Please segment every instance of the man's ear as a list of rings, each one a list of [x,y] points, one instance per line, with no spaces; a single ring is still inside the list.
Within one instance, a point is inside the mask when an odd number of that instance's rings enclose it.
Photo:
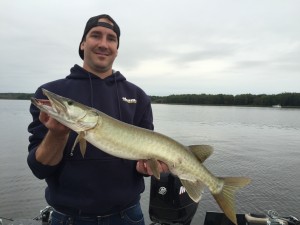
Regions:
[[[83,50],[84,50],[84,43],[86,42],[83,41],[80,46],[80,49]]]

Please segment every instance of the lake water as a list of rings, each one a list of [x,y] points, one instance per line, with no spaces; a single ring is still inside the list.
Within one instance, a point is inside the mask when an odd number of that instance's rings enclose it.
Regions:
[[[294,215],[299,218],[300,214],[300,109],[241,107],[163,105],[154,104],[153,109],[155,121],[155,131],[165,134],[186,145],[197,144],[211,144],[214,148],[214,152],[205,163],[206,167],[217,176],[246,176],[252,179],[252,183],[238,192],[236,198],[237,213],[257,212],[264,213],[268,210],[275,210],[282,216]],[[28,167],[26,163],[28,139],[27,127],[31,119],[29,112],[29,101],[7,100],[0,100],[0,122],[1,126],[0,135],[0,217],[13,218],[32,218],[38,215],[40,210],[47,205],[44,199],[44,193],[45,183],[34,177]],[[206,211],[221,211],[207,189],[200,203],[192,224],[196,225],[203,224],[204,216]],[[151,223],[148,215],[149,193],[149,177],[146,181],[147,186],[142,198],[142,205],[147,224]]]

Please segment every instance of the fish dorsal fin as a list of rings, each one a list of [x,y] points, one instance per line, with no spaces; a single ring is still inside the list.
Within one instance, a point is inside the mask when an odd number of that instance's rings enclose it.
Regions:
[[[87,146],[85,138],[84,140],[85,134],[85,132],[83,131],[81,132],[79,132],[76,138],[71,151],[71,155],[73,155],[73,152],[78,142],[79,144],[81,153],[83,158],[84,158],[84,157],[86,150],[86,146]]]
[[[182,184],[186,190],[190,198],[195,202],[199,202],[201,199],[205,186],[202,182],[198,180],[195,182],[193,182],[188,180],[180,179],[180,180]]]
[[[213,153],[213,147],[209,145],[191,145],[187,147],[189,148],[189,150],[196,156],[198,160],[202,163]]]
[[[157,178],[158,179],[160,179],[159,164],[159,162],[155,159],[149,159],[148,161],[150,169],[152,170],[153,174],[153,176]]]

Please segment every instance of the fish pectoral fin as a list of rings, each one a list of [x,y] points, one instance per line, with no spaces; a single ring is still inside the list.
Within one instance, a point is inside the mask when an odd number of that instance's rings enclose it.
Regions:
[[[83,158],[84,158],[86,151],[87,143],[85,139],[83,137],[79,142],[80,146],[80,150]]]
[[[83,157],[84,157],[86,150],[86,140],[84,139],[85,135],[85,133],[83,130],[81,133],[80,131],[76,138],[72,148],[71,153],[72,154],[74,150],[76,145],[77,145],[78,142],[80,146],[80,150]]]
[[[188,149],[196,156],[198,160],[202,163],[213,153],[213,147],[209,145],[191,145],[187,147],[189,148]]]
[[[198,180],[196,182],[188,181],[190,180],[181,179],[180,180],[182,184],[186,190],[189,196],[194,202],[198,202],[200,201],[205,187],[204,183]]]
[[[149,159],[148,162],[150,164],[148,164],[153,174],[153,176],[157,178],[157,179],[161,179],[160,178],[159,163],[158,160],[154,159]]]
[[[215,194],[212,193],[213,197],[214,197],[218,204],[225,214],[233,223],[237,225],[237,221],[236,217],[235,206],[234,195],[237,190],[245,186],[250,183],[251,180],[249,178],[241,177],[229,177],[225,178],[220,178],[224,180],[224,184],[222,189],[219,193]]]

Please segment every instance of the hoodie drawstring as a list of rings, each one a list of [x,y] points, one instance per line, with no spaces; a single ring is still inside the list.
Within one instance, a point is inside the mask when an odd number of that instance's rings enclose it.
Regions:
[[[94,108],[93,102],[94,102],[93,88],[92,81],[90,73],[88,73],[89,77],[90,84],[90,88],[91,102],[91,107]]]
[[[114,79],[116,87],[117,100],[118,106],[119,120],[122,121],[121,107],[120,102],[120,98],[119,94],[118,85],[116,78],[116,73],[114,73]]]
[[[114,82],[116,86],[117,103],[118,105],[118,112],[119,120],[123,121],[122,120],[121,107],[120,102],[120,98],[119,93],[117,79],[116,74],[117,73],[113,72],[114,80]],[[91,103],[91,107],[94,108],[94,95],[92,80],[91,75],[92,74],[88,73],[89,77],[90,87]]]

